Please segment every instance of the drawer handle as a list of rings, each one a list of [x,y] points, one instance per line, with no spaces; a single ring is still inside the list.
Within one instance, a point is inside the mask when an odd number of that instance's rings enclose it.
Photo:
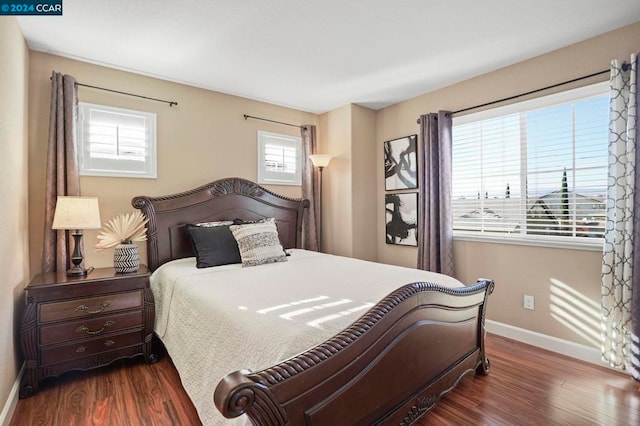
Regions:
[[[88,346],[81,346],[77,348],[75,352],[77,353],[81,353],[86,351],[87,347]]]
[[[100,308],[98,310],[92,311],[91,312],[90,308],[85,305],[81,305],[76,308],[75,310],[89,314],[96,314],[101,312],[112,304],[112,301],[108,300],[100,304]]]
[[[115,342],[111,340],[106,340],[108,341],[105,341],[104,345],[107,347],[109,347],[116,343]]]
[[[91,330],[87,327],[85,326],[81,326],[76,329],[76,332],[81,333],[85,333],[88,335],[96,335],[102,333],[106,328],[111,326],[115,324],[115,321],[111,320],[109,320],[104,323],[100,329],[96,330]]]

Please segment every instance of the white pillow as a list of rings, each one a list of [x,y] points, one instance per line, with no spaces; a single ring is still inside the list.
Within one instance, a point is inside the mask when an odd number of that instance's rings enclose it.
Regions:
[[[233,221],[216,221],[212,222],[203,222],[192,224],[199,227],[213,227],[224,226],[228,226],[233,224]]]

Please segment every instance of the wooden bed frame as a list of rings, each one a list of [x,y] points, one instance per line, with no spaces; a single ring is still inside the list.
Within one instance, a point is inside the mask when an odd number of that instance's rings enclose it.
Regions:
[[[484,350],[484,322],[487,298],[495,286],[491,280],[482,279],[473,285],[461,288],[449,288],[430,283],[410,283],[394,291],[341,333],[311,349],[264,370],[255,372],[244,370],[230,373],[219,382],[214,394],[215,405],[225,417],[232,418],[245,414],[257,425],[411,424],[427,412],[468,373],[483,375],[489,373],[489,363]],[[147,227],[147,254],[151,271],[170,260],[195,256],[183,227],[187,223],[221,220],[275,218],[282,244],[286,248],[300,248],[303,212],[309,205],[307,200],[282,197],[252,182],[238,178],[229,178],[216,181],[187,192],[163,197],[135,197],[131,203],[149,219]]]

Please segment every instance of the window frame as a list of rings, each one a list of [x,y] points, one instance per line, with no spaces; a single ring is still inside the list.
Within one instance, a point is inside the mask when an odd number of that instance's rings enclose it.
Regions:
[[[78,157],[79,172],[80,176],[111,177],[157,179],[157,114],[153,112],[135,110],[105,105],[86,102],[78,102],[78,109],[77,135],[78,147],[77,153]],[[120,168],[112,168],[108,169],[88,166],[88,160],[85,160],[86,156],[90,154],[89,142],[87,133],[91,122],[87,116],[92,110],[99,110],[111,113],[120,114],[144,118],[147,124],[146,129],[148,133],[145,160],[145,166],[143,172],[131,170],[124,167],[124,162],[116,159],[110,160],[106,160],[118,166]]]
[[[527,112],[571,102],[572,103],[600,96],[608,96],[610,91],[609,80],[593,84],[507,105],[459,116],[453,118],[452,126],[461,125],[511,114]],[[604,243],[604,238],[568,236],[552,236],[529,234],[507,234],[457,230],[453,229],[453,236],[454,240],[468,241],[557,248],[574,249],[594,251],[601,251]]]
[[[273,185],[302,186],[302,140],[301,136],[296,136],[265,131],[257,130],[257,180],[259,184]],[[286,179],[288,173],[270,171],[266,169],[265,164],[266,161],[265,154],[267,144],[275,139],[280,139],[294,146],[296,159],[296,170],[289,179]]]

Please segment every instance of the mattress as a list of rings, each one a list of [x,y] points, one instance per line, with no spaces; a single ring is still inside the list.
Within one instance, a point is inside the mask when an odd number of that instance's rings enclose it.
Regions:
[[[197,269],[195,258],[176,259],[161,266],[151,275],[151,287],[154,294],[156,309],[155,332],[162,341],[179,373],[183,385],[205,425],[248,423],[246,417],[232,421],[222,417],[213,404],[213,393],[219,381],[228,373],[242,369],[261,370],[306,350],[339,333],[391,292],[405,284],[421,281],[431,282],[450,287],[462,287],[462,283],[451,277],[426,271],[382,264],[296,249],[291,249],[288,261],[244,268],[239,264]]]

